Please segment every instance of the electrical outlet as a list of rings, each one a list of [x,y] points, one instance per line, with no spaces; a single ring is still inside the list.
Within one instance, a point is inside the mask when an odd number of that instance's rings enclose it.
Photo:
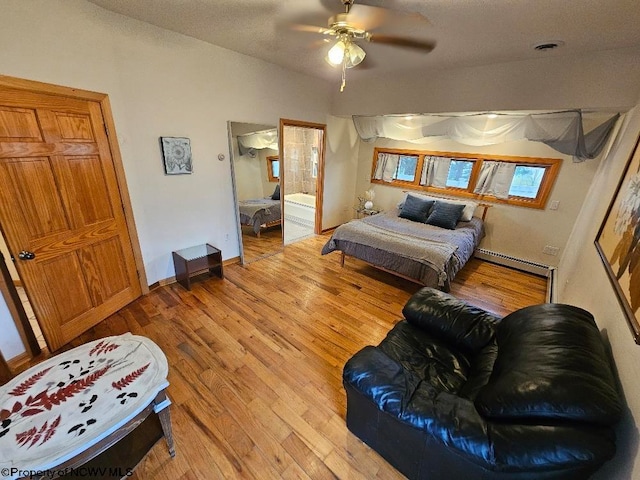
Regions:
[[[557,256],[559,252],[559,247],[552,246],[550,245],[546,245],[543,249],[543,253],[549,255],[553,256]]]
[[[225,235],[225,242],[228,242],[229,238],[229,234],[227,232]]]
[[[558,210],[560,201],[556,200],[550,203],[550,210]]]

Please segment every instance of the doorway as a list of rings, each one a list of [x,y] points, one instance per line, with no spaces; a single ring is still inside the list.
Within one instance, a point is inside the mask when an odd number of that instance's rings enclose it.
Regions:
[[[280,168],[282,196],[283,220],[283,236],[285,245],[290,244],[320,233],[322,229],[323,182],[324,174],[324,160],[326,129],[326,125],[295,120],[281,119],[280,124],[280,149],[282,161]]]
[[[0,76],[0,228],[14,265],[36,316],[49,350],[54,351],[147,291],[145,275],[108,98],[103,94],[8,77]],[[21,320],[13,317],[16,324]]]

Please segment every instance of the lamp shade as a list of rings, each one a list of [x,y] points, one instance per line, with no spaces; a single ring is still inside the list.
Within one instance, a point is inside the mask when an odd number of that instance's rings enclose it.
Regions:
[[[344,68],[351,68],[362,62],[366,54],[366,52],[358,45],[354,43],[347,37],[339,39],[329,50],[325,59],[330,64],[333,66],[340,66],[344,61]]]
[[[346,68],[351,68],[356,66],[362,62],[366,56],[366,52],[358,45],[352,42],[349,42],[346,49],[344,59],[345,64]]]
[[[337,66],[341,64],[344,59],[345,55],[346,45],[343,40],[338,40],[335,44],[328,52],[326,59],[328,63],[332,65]]]

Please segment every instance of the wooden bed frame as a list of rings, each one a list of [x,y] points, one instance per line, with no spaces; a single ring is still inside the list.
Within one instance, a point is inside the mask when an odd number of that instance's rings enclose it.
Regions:
[[[368,265],[377,269],[393,275],[397,277],[402,278],[411,282],[419,285],[424,286],[419,280],[412,278],[397,272],[395,272],[386,268],[372,264],[364,260],[362,260],[356,257],[353,257],[354,258]],[[344,267],[345,259],[347,256],[352,257],[350,256],[341,251],[340,263],[341,267]]]
[[[276,226],[282,224],[282,219],[278,220],[276,220],[263,224],[260,226],[260,230],[256,233],[256,237],[260,239],[260,234],[262,229],[264,228],[264,229]]]

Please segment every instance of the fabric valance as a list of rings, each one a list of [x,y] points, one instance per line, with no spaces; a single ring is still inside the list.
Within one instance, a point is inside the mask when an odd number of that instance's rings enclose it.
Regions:
[[[464,144],[480,146],[489,145],[524,139],[544,143],[563,154],[572,155],[575,162],[598,157],[621,115],[616,113],[585,134],[583,124],[583,113],[579,110],[558,112],[521,114],[515,113],[454,115],[370,116],[353,116],[354,125],[361,139],[365,141],[372,141],[378,138],[386,138],[417,143],[428,143],[441,139],[451,139]]]
[[[271,149],[278,150],[278,137],[276,128],[262,131],[250,133],[245,135],[241,135],[237,137],[238,146],[240,155],[255,155],[255,150],[266,149]]]

